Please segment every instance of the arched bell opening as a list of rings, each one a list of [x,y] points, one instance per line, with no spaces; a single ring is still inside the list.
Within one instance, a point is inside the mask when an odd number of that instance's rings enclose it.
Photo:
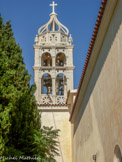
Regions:
[[[42,66],[52,66],[52,58],[50,54],[51,53],[47,53],[47,52],[43,54],[42,57]]]
[[[120,147],[117,145],[116,144],[114,151],[114,157],[113,162],[122,162],[122,157]]]
[[[52,94],[52,80],[51,75],[46,73],[46,75],[45,73],[42,77],[42,87],[41,85],[42,91],[41,89],[42,94]]]
[[[61,73],[57,75],[56,82],[56,95],[64,95],[64,94],[66,90],[65,91],[66,87],[66,82],[67,84],[66,78],[64,74]]]
[[[66,57],[64,53],[58,53],[56,57],[56,66],[65,66],[66,64]]]

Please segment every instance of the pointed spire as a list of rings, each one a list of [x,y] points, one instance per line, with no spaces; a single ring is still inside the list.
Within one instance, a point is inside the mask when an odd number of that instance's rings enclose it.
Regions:
[[[57,4],[55,4],[54,0],[51,5],[50,3],[50,6],[52,6],[52,13],[50,15],[50,19],[46,24],[39,28],[38,33],[39,35],[46,32],[53,32],[58,31],[67,35],[69,34],[69,30],[62,24],[61,24],[57,18],[57,14],[55,12],[55,6],[57,6]]]

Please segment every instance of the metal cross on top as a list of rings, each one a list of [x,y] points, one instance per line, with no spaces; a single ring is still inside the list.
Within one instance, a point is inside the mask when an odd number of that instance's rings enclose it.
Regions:
[[[51,5],[50,3],[50,6],[52,6],[52,13],[55,13],[55,6],[57,6],[57,4],[55,4],[54,0]]]

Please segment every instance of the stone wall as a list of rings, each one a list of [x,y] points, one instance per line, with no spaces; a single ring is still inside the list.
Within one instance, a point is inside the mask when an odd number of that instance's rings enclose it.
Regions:
[[[71,123],[69,121],[69,110],[68,106],[42,106],[38,107],[40,111],[41,115],[41,117],[42,125],[50,127],[53,126],[54,129],[58,129],[60,130],[59,134],[59,138],[58,139],[59,145],[58,149],[59,149],[60,156],[56,157],[57,162],[72,162],[72,152],[71,135]]]
[[[114,158],[114,154],[115,146],[118,145],[122,153],[122,139],[121,141],[122,135],[122,1],[120,0],[110,1],[108,1],[109,9],[115,1],[116,1],[116,5],[114,7],[111,19],[108,27],[106,31],[104,40],[101,47],[99,45],[99,53],[92,53],[92,55],[98,55],[95,65],[93,69],[92,75],[91,75],[85,92],[83,98],[82,102],[80,103],[78,116],[75,118],[73,134],[73,151],[74,162],[90,162],[94,161],[93,159],[93,155],[96,155],[96,161],[101,162],[112,162]],[[97,37],[97,41],[99,41],[100,37]],[[107,13],[108,5],[105,12]],[[86,72],[88,73],[89,68]],[[104,18],[102,24],[104,23]],[[80,101],[80,95],[79,98]]]

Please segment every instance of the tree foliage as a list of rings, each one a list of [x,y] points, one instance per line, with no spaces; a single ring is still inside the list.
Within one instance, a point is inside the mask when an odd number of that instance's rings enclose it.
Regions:
[[[11,26],[10,21],[7,21],[5,25],[4,25],[2,17],[0,15],[0,156],[22,156],[26,157],[28,156],[35,157],[33,156],[40,157],[42,160],[39,161],[50,161],[50,160],[54,161],[54,155],[58,155],[57,145],[58,145],[57,139],[59,130],[53,130],[53,128],[44,127],[40,129],[41,126],[40,121],[39,111],[38,111],[34,95],[35,89],[35,85],[29,86],[31,76],[29,75],[27,70],[26,70],[22,55],[22,51],[20,47],[16,42],[13,34]]]

